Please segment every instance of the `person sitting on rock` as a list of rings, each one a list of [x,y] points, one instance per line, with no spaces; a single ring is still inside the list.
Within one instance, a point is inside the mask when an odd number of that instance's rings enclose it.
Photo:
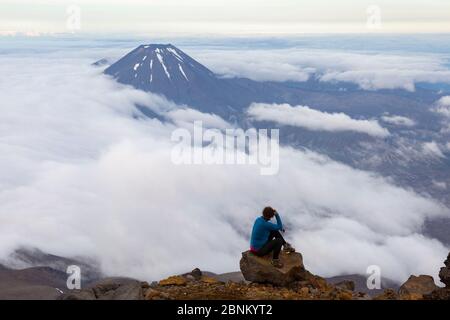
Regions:
[[[280,231],[284,231],[282,222],[280,216],[276,210],[271,207],[267,207],[263,209],[262,215],[255,220],[252,231],[250,245],[250,251],[257,256],[264,256],[273,251],[272,265],[277,268],[282,268],[283,266],[279,259],[279,255],[282,248],[287,253],[295,252],[295,249],[288,243],[284,239],[280,232]],[[275,224],[269,221],[275,216],[277,224]]]

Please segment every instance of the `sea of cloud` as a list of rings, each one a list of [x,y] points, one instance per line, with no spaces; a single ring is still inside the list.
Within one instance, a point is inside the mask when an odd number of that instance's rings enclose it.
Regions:
[[[413,127],[416,123],[415,121],[409,118],[404,116],[392,115],[387,114],[381,117],[381,118],[383,122],[388,123],[394,125],[408,127]]]
[[[343,81],[353,83],[366,90],[393,89],[402,89],[414,92],[417,83],[422,82],[435,83],[450,82],[450,71],[448,67],[448,56],[441,54],[406,52],[358,51],[328,50],[294,47],[296,48],[266,49],[250,49],[246,50],[236,49],[196,49],[192,50],[193,55],[214,71],[226,77],[246,77],[259,81],[305,81],[314,76],[323,81]]]
[[[352,131],[363,133],[376,137],[383,138],[389,136],[389,131],[381,126],[377,120],[366,120],[354,119],[343,113],[328,113],[313,109],[307,106],[292,106],[288,104],[276,104],[254,103],[248,108],[247,112],[251,118],[260,121],[271,121],[283,125],[297,126],[316,131],[329,131],[333,132]]]
[[[380,265],[383,276],[403,282],[411,274],[430,274],[435,277],[449,249],[437,240],[425,237],[421,232],[425,219],[450,215],[449,211],[436,201],[399,187],[373,173],[356,170],[315,153],[280,147],[280,170],[277,175],[261,177],[259,167],[247,165],[175,165],[171,160],[171,133],[181,124],[185,127],[197,117],[221,126],[226,124],[216,117],[187,110],[178,111],[175,105],[158,96],[144,93],[116,83],[90,64],[92,60],[76,53],[59,54],[0,55],[0,150],[0,258],[6,258],[17,246],[32,246],[47,252],[64,256],[84,255],[98,259],[104,272],[111,275],[123,275],[151,280],[197,268],[217,272],[238,271],[240,253],[247,249],[252,223],[266,204],[277,208],[286,224],[286,236],[304,256],[306,267],[315,273],[325,276],[355,273],[364,274],[369,265]],[[135,104],[144,105],[155,110],[167,110],[172,124],[140,116]]]

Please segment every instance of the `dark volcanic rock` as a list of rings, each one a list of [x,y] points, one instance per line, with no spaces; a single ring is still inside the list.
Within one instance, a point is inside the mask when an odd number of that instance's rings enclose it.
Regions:
[[[144,296],[141,282],[133,279],[125,278],[106,278],[95,283],[88,288],[81,290],[75,290],[61,297],[62,300],[143,300]]]
[[[399,289],[399,284],[398,284],[392,280],[383,277],[381,280],[381,289],[369,289],[367,286],[367,275],[351,274],[349,275],[343,275],[326,278],[326,281],[334,285],[337,285],[345,281],[350,281],[354,283],[355,287],[354,291],[366,293],[372,297],[383,294],[384,290],[390,288],[396,291]]]
[[[144,296],[143,295],[143,291],[141,285],[139,281],[135,281],[135,282],[124,285],[119,286],[114,292],[113,297],[112,295],[112,300],[143,300]]]
[[[192,270],[191,275],[197,280],[201,279],[202,275],[203,275],[201,270],[198,268],[194,268],[196,269]]]
[[[191,272],[183,274],[182,275],[182,276],[191,278],[195,280],[200,280],[202,278],[203,274],[203,272],[198,268],[196,268],[191,271]]]
[[[441,282],[445,284],[447,286],[444,288],[439,288],[435,290],[431,293],[427,295],[424,296],[425,299],[440,300],[450,300],[450,273],[449,275],[450,267],[450,253],[449,253],[446,260],[444,262],[445,266],[440,269],[439,275]]]
[[[74,290],[70,292],[59,297],[60,300],[95,300],[97,299],[93,290],[91,289],[85,289],[83,290]]]
[[[268,256],[264,257],[258,257],[249,251],[247,251],[242,253],[242,257],[240,261],[240,268],[245,279],[248,281],[259,283],[268,283],[279,286],[286,286],[295,282],[303,280],[307,277],[307,272],[304,267],[301,253],[292,253],[290,254],[280,253],[280,260],[283,264],[283,268],[276,268],[271,265],[271,257]]]
[[[439,275],[441,282],[445,284],[448,289],[450,286],[450,253],[449,253],[446,260],[444,261],[445,267],[442,267],[440,270]]]

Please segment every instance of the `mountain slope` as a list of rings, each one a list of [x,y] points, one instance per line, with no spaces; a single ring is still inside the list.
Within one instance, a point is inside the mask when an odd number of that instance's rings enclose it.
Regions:
[[[19,270],[10,269],[0,265],[0,300],[11,300],[20,299],[18,300],[36,299],[53,300],[58,298],[62,293],[66,291],[66,286],[67,274],[48,267],[36,267]]]
[[[201,107],[202,111],[225,115],[226,106],[233,106],[233,96],[229,93],[238,90],[231,82],[220,79],[210,70],[190,57],[182,51],[170,44],[152,44],[150,45],[141,45],[129,53],[105,70],[106,74],[113,76],[118,82],[130,85],[141,90],[161,94],[177,103]]]
[[[243,111],[253,102],[278,103],[288,103],[292,105],[307,105],[323,111],[332,112],[344,111],[348,115],[355,117],[372,117],[388,112],[406,116],[423,117],[429,116],[423,112],[428,109],[428,105],[438,98],[433,92],[425,90],[418,90],[414,93],[410,93],[403,90],[367,91],[361,90],[353,84],[343,83],[322,82],[314,76],[305,82],[259,82],[244,78],[223,78],[215,74],[206,67],[192,58],[181,50],[170,44],[150,44],[139,46],[108,67],[104,72],[113,77],[119,82],[144,91],[161,94],[178,104],[186,104],[203,112],[214,113],[228,119],[233,115],[241,116]]]

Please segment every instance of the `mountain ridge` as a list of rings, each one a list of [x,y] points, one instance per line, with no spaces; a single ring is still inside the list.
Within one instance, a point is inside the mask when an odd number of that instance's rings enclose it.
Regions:
[[[171,44],[149,44],[139,46],[105,69],[104,73],[110,75],[120,82],[144,91],[160,94],[177,103],[199,106],[205,111],[212,112],[223,116],[227,114],[222,107],[232,105],[232,98],[227,92],[237,90],[229,81],[221,79],[210,70]]]

